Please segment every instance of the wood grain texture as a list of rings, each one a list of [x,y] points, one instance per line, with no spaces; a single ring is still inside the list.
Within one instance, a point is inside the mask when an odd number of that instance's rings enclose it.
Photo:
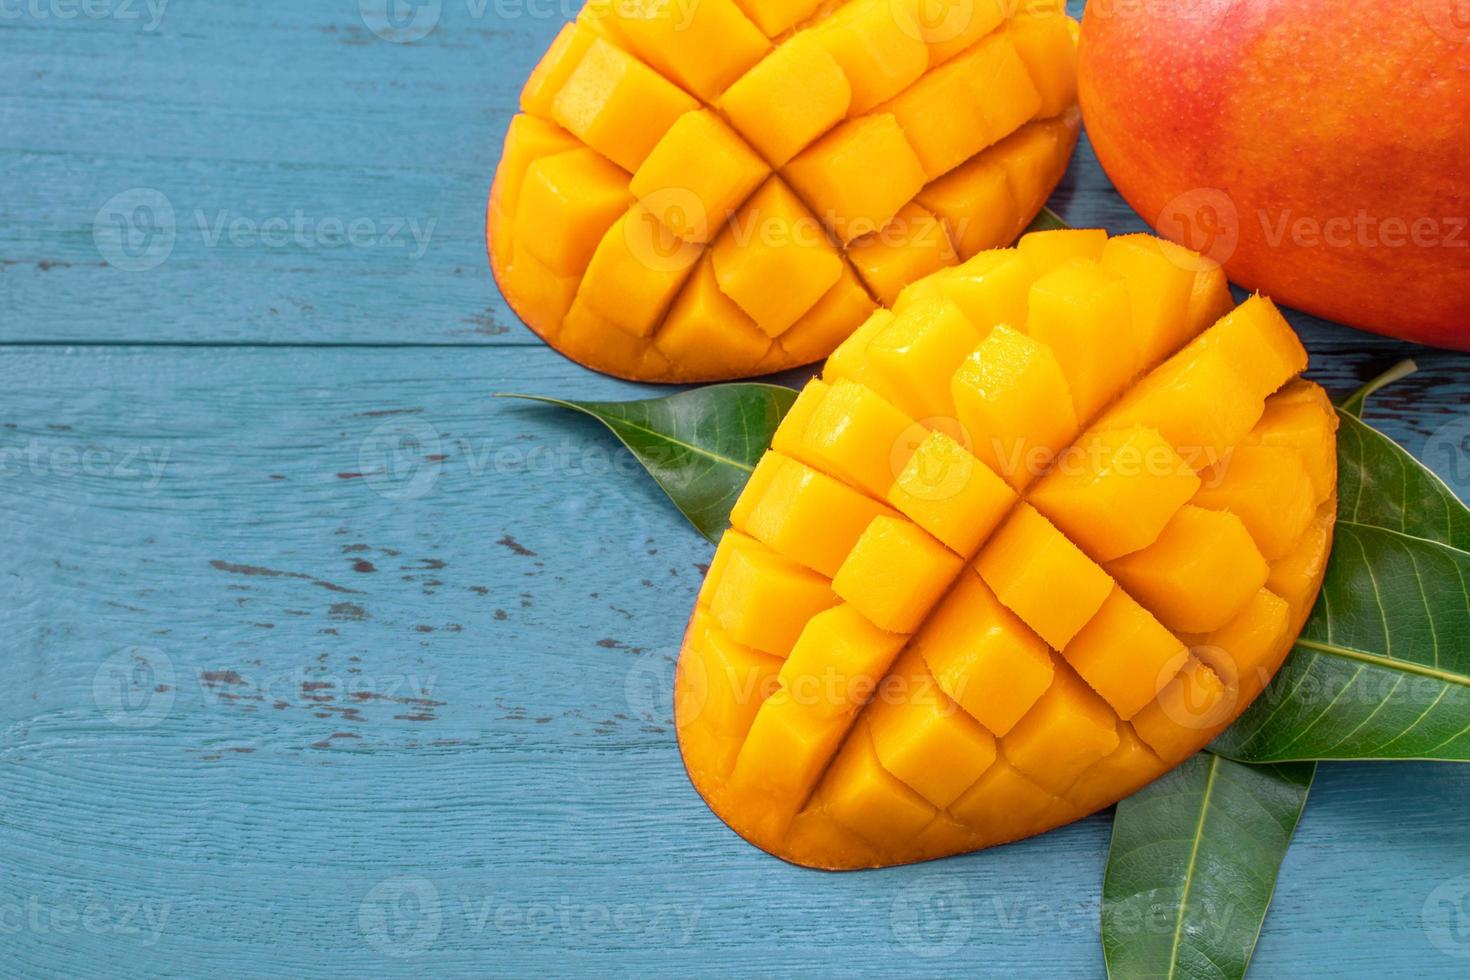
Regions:
[[[1109,823],[1098,816],[1033,841],[927,866],[835,877],[785,866],[740,842],[704,808],[680,769],[667,703],[678,637],[710,550],[595,422],[487,397],[507,389],[583,398],[632,398],[649,390],[588,374],[538,344],[506,311],[486,273],[479,228],[483,199],[515,90],[561,20],[442,0],[437,28],[415,44],[389,44],[368,31],[356,0],[250,7],[209,0],[173,0],[155,32],[124,18],[120,0],[109,18],[0,17],[0,178],[0,583],[0,977],[510,975],[535,971],[640,975],[1102,976],[1097,914]],[[1256,956],[1255,975],[1464,976],[1470,868],[1470,771],[1437,765],[1323,766]],[[1340,394],[1410,352],[1425,370],[1375,398],[1367,417],[1416,453],[1441,447],[1466,424],[1470,361],[1301,320],[1320,380]],[[436,220],[429,249],[208,246],[194,227],[194,210],[262,220],[299,211],[312,218]],[[92,231],[104,202],[135,186],[162,190],[191,229],[156,270],[129,273],[105,264]],[[1140,227],[1084,151],[1054,203],[1074,223]],[[1448,474],[1463,497],[1470,472]]]

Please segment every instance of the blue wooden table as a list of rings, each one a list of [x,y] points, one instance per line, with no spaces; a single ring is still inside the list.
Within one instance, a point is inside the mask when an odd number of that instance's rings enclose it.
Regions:
[[[706,810],[686,781],[675,745],[668,696],[677,641],[710,550],[593,423],[489,399],[498,389],[609,399],[643,391],[582,370],[540,345],[501,302],[482,256],[483,202],[520,81],[569,12],[536,0],[418,0],[390,22],[384,0],[239,5],[218,0],[17,0],[0,6],[0,576],[0,977],[628,974],[1102,976],[1097,910],[1110,824],[1105,814],[1022,844],[926,866],[833,877],[788,866],[742,843]],[[1450,765],[1325,765],[1288,858],[1254,966],[1257,976],[1465,977],[1470,965],[1470,770]],[[1424,370],[1377,399],[1371,419],[1470,493],[1464,455],[1470,357],[1417,349],[1299,318],[1319,378],[1338,393],[1410,353]],[[1053,205],[1074,223],[1140,228],[1084,148]]]

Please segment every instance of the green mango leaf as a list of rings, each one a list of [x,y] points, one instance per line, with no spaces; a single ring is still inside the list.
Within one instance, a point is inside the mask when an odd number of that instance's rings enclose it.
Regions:
[[[1248,763],[1307,759],[1426,759],[1470,762],[1470,511],[1442,481],[1398,445],[1356,418],[1366,396],[1361,392],[1343,403],[1339,436],[1339,521],[1322,591],[1296,647],[1266,692],[1210,748]],[[1363,390],[1370,393],[1381,386],[1381,378]]]
[[[1063,218],[1047,207],[1043,207],[1037,215],[1022,233],[1023,236],[1034,232],[1067,229],[1071,227]]]
[[[605,424],[641,463],[691,524],[711,542],[717,542],[728,524],[730,511],[780,422],[795,400],[795,390],[770,384],[746,383],[709,386],[654,399],[624,402],[574,401],[533,395],[505,394],[496,396],[546,403],[590,416]]]
[[[1113,978],[1243,978],[1273,894],[1280,867],[1303,809],[1315,771],[1315,763],[1250,767],[1204,752],[1117,805],[1103,889],[1101,931],[1108,972]]]
[[[1465,551],[1470,549],[1470,510],[1440,478],[1394,442],[1343,409],[1339,411],[1341,423],[1338,435],[1339,478],[1339,520],[1396,531]]]

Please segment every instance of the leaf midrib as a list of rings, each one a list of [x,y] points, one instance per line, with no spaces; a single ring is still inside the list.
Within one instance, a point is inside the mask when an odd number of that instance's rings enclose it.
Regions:
[[[1178,953],[1181,945],[1182,933],[1200,847],[1218,770],[1219,756],[1210,754],[1209,767],[1186,871],[1176,921],[1176,927],[1171,946],[1170,959],[1166,977],[1172,979],[1176,974]]]
[[[1321,653],[1333,655],[1394,670],[1415,674],[1453,684],[1470,688],[1470,676],[1455,673],[1409,661],[1369,653],[1331,643],[1298,637],[1296,645]]]

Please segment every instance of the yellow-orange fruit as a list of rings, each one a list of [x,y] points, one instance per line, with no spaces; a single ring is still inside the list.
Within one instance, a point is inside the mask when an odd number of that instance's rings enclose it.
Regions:
[[[531,328],[564,354],[591,368],[635,380],[674,382],[726,379],[776,371],[820,360],[910,282],[1016,239],[1062,177],[1076,141],[1076,27],[1055,0],[982,0],[930,10],[919,0],[841,0],[837,3],[711,0],[685,5],[640,0],[594,0],[558,36],[524,87],[491,192],[486,229],[492,268],[507,302]]]
[[[1336,515],[1335,413],[1319,387],[1300,378],[1307,354],[1271,301],[1257,296],[1232,309],[1218,266],[1148,236],[1047,231],[914,283],[843,343],[800,396],[736,506],[698,601],[675,679],[675,715],[684,759],[695,786],[719,816],[752,843],[795,863],[840,870],[917,861],[1009,842],[1075,820],[1138,789],[1207,744],[1258,695],[1283,661],[1319,590]]]

